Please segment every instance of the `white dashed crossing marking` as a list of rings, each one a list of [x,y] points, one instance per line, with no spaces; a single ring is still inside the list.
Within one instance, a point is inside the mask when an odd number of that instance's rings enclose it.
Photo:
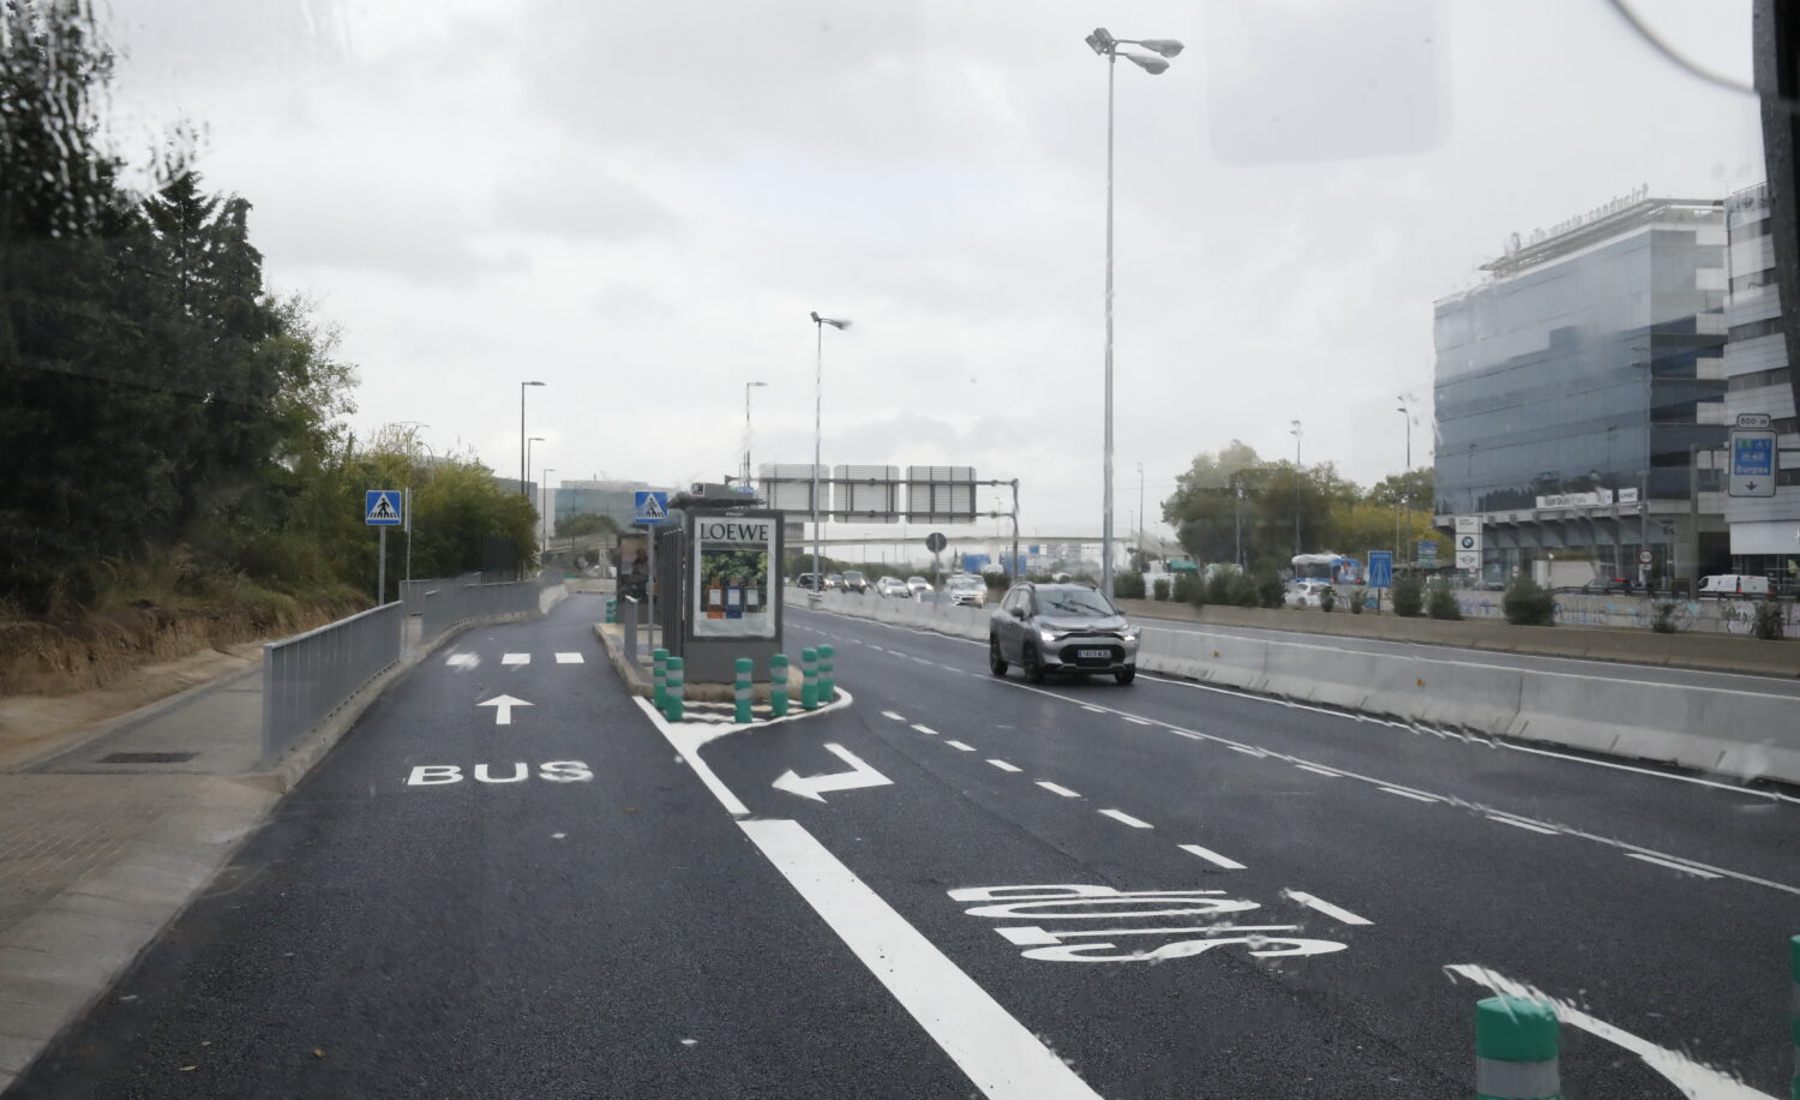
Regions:
[[[991,758],[986,761],[991,765],[1004,772],[1013,773],[1017,773],[1023,770],[1006,761],[995,758]]]
[[[459,668],[475,668],[480,664],[480,658],[474,653],[452,653],[444,660],[447,666]]]
[[[882,716],[894,721],[905,722],[904,716],[890,710],[885,710],[881,712]]]
[[[1066,798],[1076,798],[1080,797],[1079,793],[1056,783],[1046,780],[1040,780],[1035,784],[1050,792]]]
[[[1284,897],[1299,903],[1348,925],[1366,926],[1373,925],[1372,921],[1308,893],[1285,888],[1281,893]]]
[[[1258,758],[1261,758],[1267,755],[1262,751],[1246,746],[1232,744],[1227,747],[1235,751]]]
[[[910,727],[923,734],[936,736],[938,731],[922,724],[915,723]]]
[[[531,657],[529,653],[505,653],[502,658],[502,665],[506,666],[521,665],[529,665]]]
[[[1119,810],[1107,808],[1097,811],[1103,815],[1135,828],[1144,829],[1154,828],[1151,824]]]
[[[1130,715],[1122,715],[1125,721],[1142,726],[1151,726],[1155,724],[1150,721]]]
[[[584,664],[584,658],[582,654],[578,652],[557,652],[555,655],[556,663],[560,665],[565,664]]]
[[[943,743],[960,751],[971,752],[976,751],[974,747],[960,741],[954,740],[946,740]]]
[[[1381,786],[1377,789],[1387,793],[1427,803],[1436,803],[1442,800],[1437,797],[1394,787]]]
[[[1556,835],[1558,830],[1532,822],[1495,814],[1488,814],[1486,820],[1510,825],[1522,829],[1546,835]]]
[[[1194,844],[1182,844],[1177,846],[1187,852],[1227,870],[1238,870],[1245,869],[1245,865],[1201,846]]]
[[[1628,857],[1679,871],[1705,879],[1716,879],[1722,877],[1718,874],[1695,867],[1641,853],[1632,852],[1627,853]]]

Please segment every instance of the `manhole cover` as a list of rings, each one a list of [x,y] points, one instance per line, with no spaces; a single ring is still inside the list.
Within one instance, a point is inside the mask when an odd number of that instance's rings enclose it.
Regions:
[[[104,764],[168,764],[186,762],[195,758],[198,754],[194,752],[116,752],[100,758],[98,762]]]

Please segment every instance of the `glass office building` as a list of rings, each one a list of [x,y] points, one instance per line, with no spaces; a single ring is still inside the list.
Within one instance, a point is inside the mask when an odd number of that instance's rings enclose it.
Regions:
[[[1435,304],[1435,464],[1439,523],[1448,529],[1455,515],[1481,516],[1485,576],[1495,582],[1545,557],[1592,558],[1612,575],[1637,580],[1695,576],[1696,566],[1725,555],[1725,527],[1710,451],[1725,442],[1726,241],[1723,202],[1658,199],[1635,193],[1524,241],[1515,237],[1503,256],[1483,266],[1483,282]],[[1653,560],[1640,572],[1639,552],[1648,546]]]

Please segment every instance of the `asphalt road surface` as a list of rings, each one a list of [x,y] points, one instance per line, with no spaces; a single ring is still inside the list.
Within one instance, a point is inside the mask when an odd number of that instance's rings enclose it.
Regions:
[[[591,637],[597,599],[568,600],[545,621],[471,631],[400,682],[291,796],[230,867],[85,1020],[58,1040],[8,1097],[408,1096],[1445,1097],[1472,1095],[1474,1002],[1494,989],[1533,988],[1562,1001],[1564,1094],[1573,1097],[1780,1097],[1789,1085],[1787,938],[1800,929],[1800,798],[1415,730],[1153,678],[1032,686],[990,677],[981,645],[874,623],[790,609],[788,650],[831,640],[852,706],[710,740],[688,725],[669,732],[620,690]],[[524,700],[501,726],[498,694]]]

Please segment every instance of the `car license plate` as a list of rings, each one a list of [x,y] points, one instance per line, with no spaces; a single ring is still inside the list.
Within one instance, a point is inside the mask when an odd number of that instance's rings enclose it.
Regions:
[[[1077,659],[1110,659],[1111,655],[1110,651],[1105,649],[1081,649],[1077,650]]]

